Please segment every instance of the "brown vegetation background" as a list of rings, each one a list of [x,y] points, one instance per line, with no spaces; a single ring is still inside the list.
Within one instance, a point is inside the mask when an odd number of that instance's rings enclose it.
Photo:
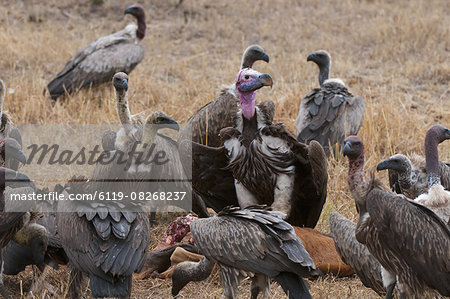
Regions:
[[[147,35],[143,42],[147,50],[145,59],[130,76],[130,106],[132,112],[162,110],[182,124],[200,107],[216,96],[222,84],[232,84],[238,69],[242,52],[249,44],[258,43],[270,54],[270,63],[258,62],[253,68],[270,74],[274,80],[274,88],[261,90],[256,100],[271,99],[276,103],[276,120],[284,123],[295,133],[295,122],[301,97],[318,85],[316,65],[306,62],[306,55],[318,49],[327,49],[332,57],[331,77],[342,78],[352,93],[364,97],[367,108],[360,135],[366,146],[367,171],[372,172],[379,161],[395,153],[423,153],[423,141],[426,130],[435,123],[450,127],[450,2],[443,0],[394,1],[362,0],[327,1],[323,0],[284,1],[280,0],[238,1],[179,0],[159,1],[141,1],[147,12]],[[12,114],[16,123],[58,124],[63,123],[117,123],[112,86],[108,84],[98,89],[82,91],[54,104],[42,94],[44,87],[76,52],[97,38],[122,29],[132,18],[122,14],[129,3],[123,1],[63,0],[39,1],[2,1],[0,8],[0,75],[9,89],[4,107]],[[328,216],[334,209],[355,221],[357,214],[346,184],[346,161],[342,159],[329,159],[328,199],[317,229],[329,233]],[[376,294],[362,285],[358,278],[340,279],[327,278],[310,283],[313,298],[373,298]],[[134,279],[132,298],[170,298],[170,281],[151,279],[139,281]],[[222,292],[217,273],[204,282],[191,284],[181,292],[181,298],[219,298]],[[28,271],[16,277],[6,277],[6,284],[19,297],[30,284],[32,274]],[[55,286],[59,298],[66,292],[68,280],[67,269],[63,267],[59,272],[52,271],[48,280]],[[159,224],[152,232],[153,247],[174,215],[159,215]],[[450,161],[450,142],[440,145],[440,159]],[[282,289],[275,282],[272,286],[272,298],[285,298]],[[249,298],[248,281],[240,286],[240,298]],[[387,183],[387,173],[378,173],[379,177]]]

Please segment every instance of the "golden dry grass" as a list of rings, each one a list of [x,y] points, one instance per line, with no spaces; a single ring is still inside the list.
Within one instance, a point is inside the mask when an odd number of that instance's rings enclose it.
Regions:
[[[333,61],[332,76],[343,78],[352,93],[365,97],[367,108],[360,136],[365,141],[368,172],[381,160],[394,153],[423,153],[423,139],[427,128],[437,123],[450,127],[450,3],[445,0],[426,1],[350,0],[328,2],[324,0],[284,1],[280,0],[232,1],[185,0],[177,7],[178,0],[146,2],[148,32],[144,42],[147,49],[146,58],[130,76],[131,112],[162,110],[182,123],[197,109],[215,97],[221,84],[233,83],[243,49],[251,43],[260,43],[270,55],[270,64],[258,62],[254,68],[272,75],[275,83],[274,88],[260,91],[256,100],[271,98],[277,105],[276,119],[283,122],[293,131],[301,97],[318,84],[316,66],[306,62],[306,56],[314,50],[325,49],[331,53]],[[17,123],[117,123],[111,85],[77,93],[53,104],[41,94],[46,84],[78,50],[97,38],[123,28],[129,19],[123,20],[123,10],[128,4],[121,1],[108,1],[98,6],[87,0],[17,1],[3,1],[0,10],[0,76],[14,92],[7,95],[5,108],[10,111]],[[334,209],[355,221],[356,212],[346,184],[346,160],[329,159],[328,199],[317,229],[328,233],[328,216]],[[313,298],[371,298],[377,295],[363,286],[357,278],[343,279],[328,278],[310,283]],[[170,281],[150,279],[133,282],[133,298],[170,298]],[[189,285],[181,294],[181,298],[218,298],[222,294],[217,273],[204,282]],[[50,275],[50,281],[63,295],[67,286],[67,270],[63,269]],[[28,272],[16,278],[6,278],[16,295],[20,297],[20,282],[29,286],[30,276]],[[165,215],[152,233],[153,241],[159,239],[171,216]],[[450,161],[450,142],[440,145],[440,159]],[[272,290],[273,298],[285,298],[281,288],[273,283]],[[240,298],[249,298],[248,281],[240,286]],[[386,172],[376,175],[386,181]]]

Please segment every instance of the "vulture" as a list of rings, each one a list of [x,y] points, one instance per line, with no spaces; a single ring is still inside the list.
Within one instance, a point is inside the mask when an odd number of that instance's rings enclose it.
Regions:
[[[191,230],[195,245],[204,256],[200,262],[182,262],[175,267],[172,277],[172,295],[176,296],[185,285],[191,281],[199,281],[207,278],[217,262],[220,268],[220,275],[226,299],[236,298],[236,288],[244,278],[251,277],[251,299],[256,298],[261,291],[267,297],[269,294],[270,278],[274,278],[282,287],[289,298],[311,298],[307,285],[303,278],[314,278],[322,274],[316,268],[313,261],[294,231],[291,225],[281,219],[281,213],[255,206],[242,209],[235,207],[229,207],[220,212],[217,217],[201,218],[191,223]]]
[[[65,212],[57,213],[56,222],[61,243],[66,254],[71,268],[69,294],[70,298],[79,298],[80,287],[83,273],[88,275],[90,280],[90,288],[94,298],[108,297],[129,298],[131,290],[132,276],[133,272],[139,272],[144,263],[149,241],[149,225],[147,213],[129,211],[116,206],[110,201],[107,206],[96,201],[89,203],[72,205],[69,201],[65,207]],[[65,192],[72,194],[92,194],[99,189],[96,180],[90,181],[83,178],[77,178],[65,185]]]
[[[365,110],[365,104],[363,98],[359,97],[354,97],[348,90],[342,80],[337,78],[329,79],[329,74],[331,66],[331,57],[325,50],[320,50],[311,54],[307,57],[307,61],[313,61],[319,66],[319,81],[320,87],[314,89],[302,98],[296,122],[297,140],[308,143],[313,140],[318,141],[324,148],[328,157],[331,153],[330,146],[334,147],[337,143],[341,147],[345,136],[357,134],[362,124]]]
[[[381,265],[378,261],[369,251],[366,246],[357,241],[355,235],[356,224],[346,218],[337,212],[332,212],[329,219],[330,223],[330,231],[335,243],[336,249],[339,255],[346,264],[352,267],[360,279],[364,286],[368,287],[375,291],[378,295],[382,296],[386,295],[386,290],[383,284],[381,269]],[[386,298],[392,298],[392,291],[395,285],[395,284],[390,285],[390,293],[391,295]]]
[[[3,81],[0,79],[0,122],[1,120],[0,129],[0,139],[4,140],[6,138],[11,138],[16,140],[17,144],[11,144],[14,143],[10,140],[0,146],[7,146],[7,151],[9,145],[16,147],[18,145],[21,150],[22,144],[22,138],[20,132],[13,122],[10,116],[7,112],[3,110],[3,106],[5,98],[6,92],[6,87]],[[14,170],[18,170],[19,162],[25,163],[20,160],[16,160],[12,159],[14,160],[0,162],[1,163],[5,162],[5,164],[1,164],[9,168]],[[9,155],[9,150],[6,154]]]
[[[97,85],[110,81],[113,75],[117,72],[124,72],[129,73],[144,59],[145,49],[139,42],[145,37],[146,29],[144,8],[141,5],[137,4],[129,7],[125,10],[125,14],[133,15],[137,20],[137,24],[130,23],[122,30],[110,35],[102,37],[98,39],[79,52],[66,64],[64,68],[47,86],[51,97],[54,100],[67,92],[69,94],[83,88],[87,88],[92,85]]]
[[[0,140],[0,165],[1,165],[14,170],[17,170],[19,163],[26,164],[26,157],[21,148],[21,146],[17,140],[12,138],[7,137]]]
[[[181,131],[178,140],[179,143],[185,140],[191,140],[197,143],[215,147],[221,146],[223,143],[218,134],[222,128],[235,126],[237,119],[237,113],[240,108],[239,98],[234,84],[224,88],[218,98],[208,103],[202,107],[190,117],[186,124]],[[241,69],[252,68],[254,62],[261,60],[269,63],[269,56],[265,52],[263,48],[258,45],[251,45],[243,53],[241,64]]]
[[[397,279],[400,298],[417,296],[422,297],[425,291],[429,289],[436,291],[444,296],[450,296],[450,232],[447,225],[429,209],[400,195],[395,194],[385,190],[380,183],[373,179],[367,183],[364,177],[364,146],[360,138],[356,136],[350,136],[345,139],[343,154],[349,158],[348,184],[359,214],[355,232],[356,239],[367,247],[370,252],[390,275],[391,282],[386,285],[393,283]]]
[[[285,213],[285,220],[294,226],[304,226],[313,228],[317,222],[326,199],[328,178],[326,157],[322,147],[319,143],[313,142],[309,145],[298,142],[287,130],[283,124],[272,124],[270,120],[275,108],[273,102],[269,101],[256,106],[255,101],[256,90],[264,86],[272,86],[272,80],[269,75],[260,73],[252,69],[242,69],[236,77],[236,89],[240,98],[241,108],[238,113],[236,126],[222,129],[219,136],[224,140],[224,146],[215,148],[192,142],[192,182],[194,194],[199,194],[206,204],[217,212],[229,205],[244,207],[257,204],[271,205],[272,209]],[[179,146],[185,146],[186,141]]]
[[[436,125],[429,129],[426,135],[425,140],[426,174],[427,172],[428,189],[428,193],[422,194],[415,199],[415,201],[429,208],[446,223],[450,224],[450,191],[446,191],[441,183],[441,179],[448,182],[450,179],[450,167],[447,167],[446,171],[442,171],[442,161],[440,165],[438,158],[438,144],[446,140],[450,139],[450,130],[442,126]]]
[[[29,222],[31,215],[27,212],[11,212],[5,211],[6,207],[6,198],[8,198],[9,194],[19,194],[33,192],[34,186],[27,175],[4,167],[0,167],[0,294],[5,298],[9,298],[9,295],[3,283],[2,276],[4,267],[3,266],[2,250],[15,236],[20,229]],[[22,236],[15,240],[23,245],[32,243],[36,243],[30,238],[32,234],[22,234]],[[39,255],[39,252],[35,252],[36,262],[42,262],[44,258],[43,254]]]
[[[214,147],[223,146],[223,142],[219,136],[219,133],[222,128],[235,126],[237,121],[237,113],[240,108],[240,101],[234,84],[222,89],[219,97],[203,106],[189,118],[186,124],[181,131],[178,140],[179,145],[184,141],[191,140],[196,143]],[[269,63],[269,56],[260,45],[251,45],[244,51],[241,62],[241,69],[252,68],[254,62],[261,60]],[[210,201],[194,190],[193,193],[193,210],[201,217],[206,217],[210,216],[206,207]],[[180,147],[180,156],[187,157],[191,155],[191,146]],[[270,100],[259,105],[262,109],[266,106],[269,107],[273,104]],[[217,208],[214,206],[209,206],[218,211],[228,205],[224,204]],[[192,166],[189,165],[185,167],[186,173],[191,173]],[[267,121],[272,123],[273,115],[269,113]]]
[[[411,199],[415,199],[420,195],[427,192],[429,186],[428,181],[426,167],[426,161],[424,157],[414,154],[408,156],[401,154],[396,154],[381,162],[377,166],[377,171],[388,169],[389,177],[389,183],[392,190],[397,193],[402,194]],[[439,175],[441,183],[445,190],[450,190],[450,162],[438,162]]]

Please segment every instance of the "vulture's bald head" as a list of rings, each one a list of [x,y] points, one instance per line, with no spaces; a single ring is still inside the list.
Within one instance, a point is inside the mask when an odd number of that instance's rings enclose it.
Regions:
[[[343,153],[345,157],[346,155],[349,159],[353,159],[357,158],[363,154],[364,154],[364,146],[362,140],[357,136],[352,135],[352,136],[347,137],[344,141],[344,146]]]
[[[130,6],[125,9],[124,14],[131,14],[139,20],[139,19],[143,18],[144,22],[145,20],[145,12],[143,6],[139,4],[135,4]]]
[[[255,44],[248,47],[244,52],[242,58],[241,69],[250,68],[253,66],[254,62],[261,60],[266,62],[269,63],[269,57],[268,55],[261,46]]]
[[[158,128],[169,128],[178,131],[179,129],[179,124],[173,119],[167,115],[163,112],[159,111],[156,111],[149,115],[146,119],[146,125],[158,125]]]
[[[127,91],[128,89],[128,76],[126,73],[122,72],[119,72],[115,74],[113,78],[113,85],[116,90],[116,91],[120,92]]]
[[[431,141],[432,140],[438,143],[440,143],[446,140],[450,139],[450,130],[440,125],[436,125],[432,127],[427,131],[425,142],[427,145],[427,139]]]
[[[396,154],[384,160],[377,165],[377,171],[379,171],[387,169],[396,170],[394,171],[402,172],[411,171],[412,165],[412,164],[409,158],[404,155],[400,154]]]
[[[312,61],[316,63],[319,67],[330,67],[331,63],[331,58],[328,52],[324,50],[318,50],[308,55],[307,60],[308,61]]]

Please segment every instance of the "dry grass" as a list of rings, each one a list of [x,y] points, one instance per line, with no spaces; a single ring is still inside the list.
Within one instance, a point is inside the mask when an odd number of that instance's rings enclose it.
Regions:
[[[256,100],[272,98],[277,106],[276,120],[286,123],[293,132],[300,98],[318,84],[316,66],[306,62],[306,55],[317,49],[327,49],[333,57],[332,76],[342,78],[353,94],[363,96],[368,106],[360,135],[366,144],[367,169],[372,172],[378,161],[394,153],[423,152],[423,140],[426,130],[435,122],[450,127],[450,2],[443,0],[393,1],[387,0],[335,1],[330,3],[324,0],[284,1],[279,0],[243,1],[184,0],[178,8],[175,0],[146,2],[148,34],[144,42],[147,49],[146,58],[130,76],[131,112],[162,110],[181,122],[186,120],[195,110],[215,97],[220,85],[232,83],[237,72],[242,50],[251,43],[260,43],[270,55],[271,64],[257,63],[254,68],[272,75],[275,83],[273,90],[261,90]],[[7,95],[5,108],[11,112],[17,123],[117,123],[111,86],[78,93],[54,104],[41,94],[44,86],[78,50],[98,37],[124,28],[123,9],[127,6],[120,1],[106,1],[101,5],[93,5],[92,1],[52,0],[44,4],[37,0],[25,1],[3,1],[0,10],[0,76],[14,92]],[[331,159],[329,163],[329,194],[318,229],[328,233],[328,216],[334,209],[355,220],[356,212],[346,185],[346,161]],[[357,278],[349,279],[327,279],[311,282],[311,291],[314,298],[349,298],[376,297],[375,293],[363,287]],[[134,281],[133,298],[170,298],[170,281],[150,280]],[[218,298],[222,294],[217,274],[204,282],[189,285],[182,293],[182,298]],[[50,281],[63,294],[67,284],[66,269],[50,274]],[[30,272],[9,280],[16,295],[20,295],[20,280],[29,285]],[[156,241],[171,218],[165,215],[151,236]],[[440,146],[441,159],[450,159],[450,141]],[[273,298],[284,298],[281,288],[275,283],[272,288]],[[240,287],[240,297],[248,298],[248,281]],[[381,172],[378,176],[386,180],[386,174]]]

